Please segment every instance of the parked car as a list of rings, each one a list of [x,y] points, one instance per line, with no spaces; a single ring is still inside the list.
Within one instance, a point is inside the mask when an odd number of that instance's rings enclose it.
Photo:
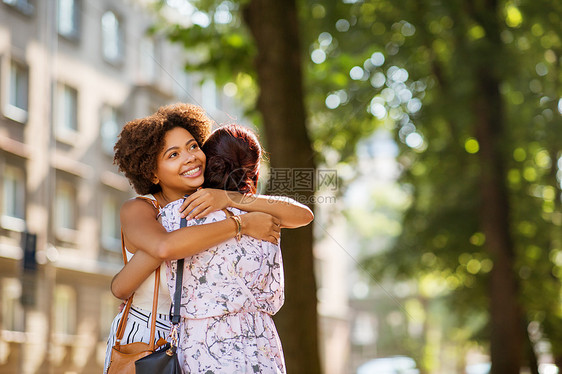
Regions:
[[[356,374],[419,374],[419,371],[416,367],[414,359],[404,356],[392,356],[394,357],[380,358],[370,360],[361,365],[357,370]]]
[[[465,369],[465,374],[489,374],[491,371],[491,363],[487,362],[479,363],[467,365]],[[539,365],[538,370],[540,374],[558,374],[559,372],[557,367],[553,364],[543,363]]]
[[[491,369],[491,363],[487,362],[482,362],[484,363],[476,363],[468,365],[465,368],[465,373],[468,374],[489,374]]]

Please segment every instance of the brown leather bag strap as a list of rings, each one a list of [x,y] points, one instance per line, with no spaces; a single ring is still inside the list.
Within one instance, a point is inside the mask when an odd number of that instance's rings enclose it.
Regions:
[[[119,346],[125,330],[126,322],[128,318],[129,311],[132,304],[134,293],[127,299],[127,301],[123,311],[116,333],[116,341],[114,345]],[[126,265],[128,261],[127,259],[126,250],[124,240],[123,230],[121,228],[121,237],[122,251],[123,261]]]
[[[153,302],[151,319],[150,342],[150,350],[154,351],[155,347],[155,327],[157,312],[158,296],[159,292],[160,272],[160,265],[155,271],[155,283],[153,297]]]
[[[132,295],[127,301],[127,302],[124,309],[117,329],[115,346],[119,346],[123,337],[128,316],[132,303]]]
[[[127,259],[126,250],[124,241],[124,237],[122,227],[121,229],[121,238],[122,252],[123,260],[124,264],[127,264],[128,260]]]
[[[155,346],[155,326],[157,311],[158,300],[160,277],[160,266],[155,271],[155,282],[153,294],[153,302],[151,318],[150,343],[150,350],[154,350]],[[151,198],[146,196],[138,196],[137,198],[144,200],[152,204],[153,207],[159,212],[160,206],[158,202],[155,198]]]
[[[151,320],[150,341],[150,350],[154,350],[155,346],[155,329],[157,309],[160,278],[160,266],[155,271],[155,283],[154,287],[153,300]],[[129,312],[131,307],[134,294],[134,292],[128,299],[122,314],[116,333],[116,340],[115,345],[116,347],[120,346],[120,342],[123,337]],[[127,259],[123,232],[121,228],[121,235],[122,251],[124,264],[127,264],[128,260]]]

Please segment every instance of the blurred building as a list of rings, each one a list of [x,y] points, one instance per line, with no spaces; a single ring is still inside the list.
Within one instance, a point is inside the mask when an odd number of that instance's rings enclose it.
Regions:
[[[348,251],[349,240],[347,236],[345,219],[340,213],[343,207],[342,200],[324,190],[317,193],[315,211],[315,242],[314,246],[315,268],[317,287],[321,363],[324,374],[334,374],[353,373],[350,369],[351,331],[350,331],[352,311],[349,305],[348,284],[350,274],[355,273]]]
[[[122,202],[134,194],[126,180],[112,163],[114,141],[124,121],[152,113],[160,106],[171,102],[186,101],[201,104],[218,123],[235,117],[212,82],[200,86],[194,77],[183,73],[184,56],[181,47],[171,45],[157,36],[148,36],[147,31],[153,20],[151,14],[134,1],[120,0],[1,0],[0,5],[0,367],[1,373],[101,373],[108,330],[119,303],[109,292],[110,279],[121,268],[119,209]],[[229,111],[229,117],[220,111],[216,107]]]
[[[357,148],[358,164],[357,168],[360,172],[346,192],[345,203],[350,215],[344,240],[349,255],[352,259],[347,280],[350,316],[350,340],[349,373],[356,373],[358,368],[374,359],[408,354],[406,341],[411,338],[417,339],[415,326],[403,309],[405,301],[415,296],[411,287],[408,283],[378,279],[362,261],[366,258],[386,249],[398,232],[400,216],[406,196],[395,184],[399,174],[399,168],[396,161],[397,149],[389,130],[380,129],[359,143]]]

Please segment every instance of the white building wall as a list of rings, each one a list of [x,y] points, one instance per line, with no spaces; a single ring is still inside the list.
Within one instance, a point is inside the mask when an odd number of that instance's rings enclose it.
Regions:
[[[128,120],[152,113],[161,105],[186,100],[199,105],[203,101],[196,82],[177,76],[185,57],[183,49],[157,37],[152,50],[145,34],[154,17],[134,0],[77,0],[79,33],[75,39],[57,33],[57,0],[0,1],[0,215],[0,369],[0,373],[101,373],[108,327],[120,303],[110,295],[109,286],[112,276],[120,269],[122,261],[119,241],[102,240],[101,225],[104,202],[109,197],[120,203],[134,194],[127,181],[112,163],[112,153],[104,150],[100,136],[104,107],[109,106],[117,110],[119,128]],[[123,53],[118,61],[108,61],[102,56],[101,17],[108,10],[114,11],[123,26]],[[6,181],[3,170],[16,167],[24,174],[25,215],[21,218],[6,217],[2,214],[9,204],[3,196]],[[77,94],[77,131],[68,133],[57,127],[57,85],[70,86]],[[57,227],[55,199],[57,188],[62,182],[68,183],[75,192],[75,227],[70,230]],[[28,110],[21,112],[10,107],[11,63],[22,65],[28,72]],[[20,241],[24,229],[36,235],[38,267],[30,283],[23,278],[21,266],[23,251]],[[223,102],[222,112],[236,115],[240,113],[228,100]],[[22,307],[19,297],[31,291],[33,302]],[[226,121],[227,116],[214,113],[215,121]],[[153,63],[153,73],[148,73],[146,61]],[[25,4],[31,4],[33,9],[27,13]]]

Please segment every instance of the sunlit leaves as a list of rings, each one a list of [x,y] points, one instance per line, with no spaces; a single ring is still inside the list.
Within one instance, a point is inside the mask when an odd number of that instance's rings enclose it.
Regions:
[[[161,10],[159,14],[163,17],[155,28],[159,32],[164,33],[174,42],[182,44],[189,52],[186,68],[193,71],[212,74],[215,80],[221,85],[230,82],[237,74],[254,75],[252,63],[256,52],[247,30],[243,25],[240,10],[240,1],[200,0],[191,2],[179,1],[167,1],[165,5],[161,5]],[[190,22],[178,22],[174,16],[171,20],[165,17],[167,13],[174,13],[174,11],[178,14],[182,14],[182,18]],[[239,86],[237,92],[240,97],[244,97],[246,93]],[[166,13],[164,10],[171,10]]]
[[[523,17],[521,13],[517,7],[513,4],[508,4],[506,7],[505,11],[506,15],[505,19],[506,23],[509,27],[515,28],[520,26],[523,21]]]
[[[486,35],[485,31],[483,27],[477,24],[474,24],[473,26],[469,28],[468,33],[469,38],[473,40],[477,40],[485,37]]]
[[[466,140],[464,145],[465,147],[465,149],[468,153],[473,154],[477,153],[479,150],[479,145],[478,141],[474,138],[471,137]]]
[[[478,4],[474,2],[416,1],[367,1],[355,10],[359,26],[370,23],[370,36],[383,47],[384,64],[370,72],[369,82],[376,93],[370,101],[369,111],[376,119],[392,122],[401,152],[398,159],[405,170],[401,182],[413,187],[413,201],[404,219],[402,233],[390,251],[379,259],[385,265],[371,263],[374,269],[424,279],[428,274],[441,276],[457,303],[470,300],[460,290],[474,296],[493,266],[493,261],[485,254],[486,240],[478,226],[477,176],[480,171],[475,161],[480,157],[481,147],[474,132],[474,109],[470,104],[478,94],[474,89],[474,82],[481,69],[492,69],[501,81],[501,94],[506,126],[499,147],[507,166],[506,181],[513,210],[510,224],[514,237],[518,276],[526,281],[522,294],[529,315],[540,315],[539,310],[551,310],[544,297],[539,299],[536,289],[542,289],[554,305],[560,304],[560,284],[552,282],[549,274],[561,275],[559,257],[551,255],[562,220],[561,208],[562,160],[562,112],[560,60],[562,54],[560,38],[562,3],[541,0],[531,1],[499,1],[498,13],[500,30],[494,29],[486,19],[490,14],[476,17]],[[389,70],[392,66],[406,71],[409,78],[401,82],[412,95],[400,94]],[[426,147],[418,154],[412,146],[416,137],[419,133]],[[546,325],[561,325],[545,316]],[[422,90],[413,88],[417,82],[425,84]],[[407,24],[412,26],[413,34],[409,33]],[[496,40],[506,49],[497,48]],[[405,20],[399,28],[397,20]],[[401,97],[408,102],[399,103]]]

